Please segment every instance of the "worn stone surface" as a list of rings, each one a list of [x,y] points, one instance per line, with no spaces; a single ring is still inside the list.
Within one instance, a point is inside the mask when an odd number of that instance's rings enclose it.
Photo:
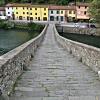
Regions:
[[[80,61],[88,66],[93,70],[98,73],[99,70],[100,72],[100,49],[92,46],[77,42],[70,40],[60,36],[56,30],[56,28],[54,28],[55,30],[55,34],[56,32],[55,36],[58,43],[63,46],[63,48],[67,49],[67,51],[68,51],[80,60]]]
[[[37,50],[38,45],[40,45],[42,40],[43,40],[45,33],[47,27],[45,27],[45,28],[41,34],[34,39],[31,40],[12,50],[9,52],[1,56],[0,57],[0,88],[3,94],[5,95],[9,95],[13,88],[13,84],[14,85],[17,78],[23,71],[24,70],[26,70],[30,62],[30,61],[34,55],[35,53],[36,48]]]
[[[66,49],[61,48],[63,47],[58,46],[55,40],[53,32],[53,25],[50,24],[48,28],[47,33],[45,39],[42,44],[37,51],[29,67],[28,68],[29,70],[24,72],[24,73],[21,78],[17,83],[17,85],[15,89],[15,93],[10,97],[10,100],[99,100],[100,96],[100,82],[97,74],[96,74],[86,66],[84,65],[80,62],[74,57],[67,52]]]

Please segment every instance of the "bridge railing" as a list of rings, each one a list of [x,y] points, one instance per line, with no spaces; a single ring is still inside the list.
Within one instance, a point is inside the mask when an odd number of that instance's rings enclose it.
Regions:
[[[10,95],[10,94],[12,91],[14,87],[14,85],[18,77],[22,74],[25,69],[26,71],[31,60],[34,56],[34,54],[37,48],[41,43],[43,39],[46,32],[46,30],[48,26],[49,25],[46,25],[42,32],[35,38],[30,40],[27,42],[16,48],[1,56],[0,57],[0,91],[2,91],[2,93],[6,95]]]
[[[67,39],[59,35],[59,33],[57,31],[55,25],[54,27],[55,37],[57,42],[71,54],[78,58],[79,60],[80,61],[91,68],[92,70],[96,72],[100,71],[100,49],[92,46],[77,42]]]

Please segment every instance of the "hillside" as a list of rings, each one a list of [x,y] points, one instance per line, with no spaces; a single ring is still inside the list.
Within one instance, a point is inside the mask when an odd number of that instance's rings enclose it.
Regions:
[[[91,2],[93,0],[0,0],[0,5],[9,3],[9,2],[22,3],[27,3],[40,4],[55,4],[62,5],[66,5],[70,2],[76,2],[74,1],[81,2]]]

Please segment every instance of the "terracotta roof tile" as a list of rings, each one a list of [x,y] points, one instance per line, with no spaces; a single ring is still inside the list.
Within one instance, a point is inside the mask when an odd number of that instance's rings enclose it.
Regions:
[[[79,6],[89,6],[91,4],[87,3],[83,3],[77,2],[76,5]]]
[[[0,7],[0,11],[5,11],[5,7]]]
[[[25,3],[21,4],[17,3],[13,3],[11,4],[7,4],[6,7],[43,7],[44,8],[49,6],[46,5],[32,5],[31,3],[27,3],[23,4]]]
[[[59,9],[64,10],[74,10],[76,8],[73,6],[60,6],[54,5],[50,5],[49,8],[49,10],[61,10]]]

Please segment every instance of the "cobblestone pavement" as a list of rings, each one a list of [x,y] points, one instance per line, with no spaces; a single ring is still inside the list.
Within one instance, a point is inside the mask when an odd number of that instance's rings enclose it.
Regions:
[[[15,93],[13,95],[10,99],[11,100],[100,100],[100,82],[97,74],[96,74],[86,66],[84,65],[71,55],[65,50],[62,47],[58,46],[55,40],[53,30],[53,25],[50,24],[48,28],[47,33],[45,39],[42,44],[37,51],[35,56],[32,61],[30,66],[28,68],[29,70],[25,72],[17,83],[17,85],[15,89]]]

